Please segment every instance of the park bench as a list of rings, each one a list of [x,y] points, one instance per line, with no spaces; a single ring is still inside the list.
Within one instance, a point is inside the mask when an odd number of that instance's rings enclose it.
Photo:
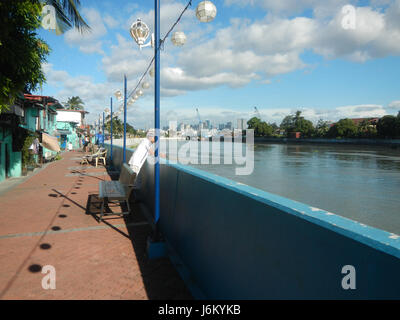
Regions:
[[[130,168],[128,164],[124,163],[121,169],[118,181],[100,181],[99,186],[99,197],[101,205],[99,222],[102,221],[103,215],[117,215],[122,216],[130,213],[129,198],[133,189],[133,185],[136,177],[136,173]],[[109,203],[116,203],[123,204],[125,201],[128,211],[126,212],[108,213],[104,213],[104,207]]]
[[[99,159],[103,161],[104,167],[106,164],[106,158],[107,150],[104,148],[99,148],[96,152],[90,155],[86,155],[82,157],[80,164],[82,165],[84,164],[88,164],[94,161],[95,161],[96,168],[97,167]]]

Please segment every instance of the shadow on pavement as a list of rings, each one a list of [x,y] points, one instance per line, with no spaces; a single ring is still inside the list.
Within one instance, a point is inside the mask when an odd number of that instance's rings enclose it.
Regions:
[[[132,211],[130,215],[123,216],[123,218],[117,217],[117,219],[122,219],[125,223],[127,234],[109,222],[109,221],[117,216],[104,216],[102,222],[110,227],[125,237],[129,238],[138,262],[146,293],[150,300],[192,300],[193,298],[190,292],[171,262],[169,258],[149,259],[146,253],[147,239],[151,234],[152,230],[151,225],[147,223],[143,224],[143,222],[148,222],[145,217],[141,212],[137,203],[130,203]],[[99,221],[100,205],[97,193],[88,195],[86,214],[91,214],[96,221]],[[125,203],[120,206],[118,205],[116,209],[118,211],[127,209]],[[109,206],[105,206],[105,213],[111,213],[114,211]],[[118,175],[112,169],[113,176],[113,180],[118,179]]]

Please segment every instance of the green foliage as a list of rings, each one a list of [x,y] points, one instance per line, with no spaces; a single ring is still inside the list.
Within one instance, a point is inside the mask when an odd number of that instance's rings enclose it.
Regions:
[[[371,124],[368,120],[365,120],[361,122],[358,127],[358,137],[361,138],[376,138],[377,136],[377,130],[376,126]]]
[[[342,119],[340,120],[334,125],[330,128],[327,134],[328,137],[333,138],[353,138],[357,137],[358,131],[357,125],[350,119],[346,118],[347,119]]]
[[[85,21],[80,14],[78,9],[80,5],[80,0],[42,0],[42,5],[52,5],[55,9],[56,13],[57,25],[57,34],[63,33],[74,26],[76,29],[82,33],[91,31],[90,27]]]
[[[84,103],[80,97],[78,96],[74,96],[68,99],[66,106],[73,110],[84,110]]]
[[[273,127],[265,122],[256,117],[254,117],[247,121],[248,127],[249,129],[253,129],[254,131],[254,135],[257,136],[272,136],[273,132]]]
[[[0,72],[0,111],[7,109],[9,105],[13,103],[17,93],[25,91],[33,91],[46,80],[41,67],[42,62],[46,61],[46,57],[49,52],[49,48],[46,43],[37,36],[35,30],[40,27],[41,21],[41,5],[39,1],[29,0],[2,0],[0,3]]]
[[[320,119],[317,124],[315,128],[315,132],[314,133],[316,137],[325,137],[327,134],[329,130],[329,125],[327,121],[322,121],[324,120]]]
[[[25,168],[30,165],[34,165],[35,163],[33,153],[32,155],[29,149],[36,137],[33,135],[27,135],[24,142],[21,152],[22,162],[22,167]]]
[[[288,134],[291,132],[300,132],[302,137],[308,137],[312,136],[315,130],[313,125],[311,121],[307,120],[303,117],[301,115],[301,111],[297,111],[294,115],[289,115],[284,118],[280,126],[281,129],[285,130],[286,134]]]
[[[397,117],[390,115],[385,116],[380,119],[379,120],[377,124],[377,132],[380,137],[388,138],[392,138],[399,137],[400,135],[400,111]]]
[[[113,128],[113,137],[119,138],[117,137],[123,136],[124,126],[122,121],[118,118],[113,118],[112,124]],[[132,126],[127,123],[126,126],[126,130],[127,134],[133,135],[137,135],[138,132]],[[106,120],[105,124],[105,128],[109,133],[110,131],[110,126],[111,122],[108,116],[108,120]]]
[[[287,115],[282,121],[280,125],[280,129],[284,130],[287,133],[292,132],[292,131],[294,127],[294,116],[292,115]]]

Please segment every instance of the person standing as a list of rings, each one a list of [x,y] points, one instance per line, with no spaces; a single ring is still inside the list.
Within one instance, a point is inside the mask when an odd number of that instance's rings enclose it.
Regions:
[[[140,189],[141,183],[141,177],[139,174],[140,171],[149,154],[153,156],[155,152],[152,147],[155,142],[155,129],[150,129],[147,133],[146,138],[142,140],[135,150],[130,159],[128,163],[132,169],[136,174],[136,178],[134,184],[134,189]],[[164,158],[166,157],[164,153],[160,153],[160,156]]]

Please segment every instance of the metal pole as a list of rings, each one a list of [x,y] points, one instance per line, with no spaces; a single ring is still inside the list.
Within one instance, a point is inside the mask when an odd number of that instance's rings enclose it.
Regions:
[[[103,121],[102,132],[103,138],[103,142],[102,144],[104,149],[105,137],[105,114],[103,111]]]
[[[112,160],[113,144],[113,140],[112,133],[113,135],[112,125],[113,117],[113,113],[112,96],[110,99],[111,116],[110,129],[111,148],[110,153],[110,161],[112,166]]]
[[[124,130],[123,149],[123,163],[126,163],[126,116],[127,110],[126,112],[127,102],[127,79],[125,74],[124,77]]]
[[[160,0],[155,0],[155,113],[155,129],[156,133],[155,140],[155,163],[154,174],[155,196],[155,215],[156,233],[157,231],[157,223],[159,219],[160,213],[160,176],[159,153],[159,149],[160,109],[160,54],[159,50],[160,40]]]

